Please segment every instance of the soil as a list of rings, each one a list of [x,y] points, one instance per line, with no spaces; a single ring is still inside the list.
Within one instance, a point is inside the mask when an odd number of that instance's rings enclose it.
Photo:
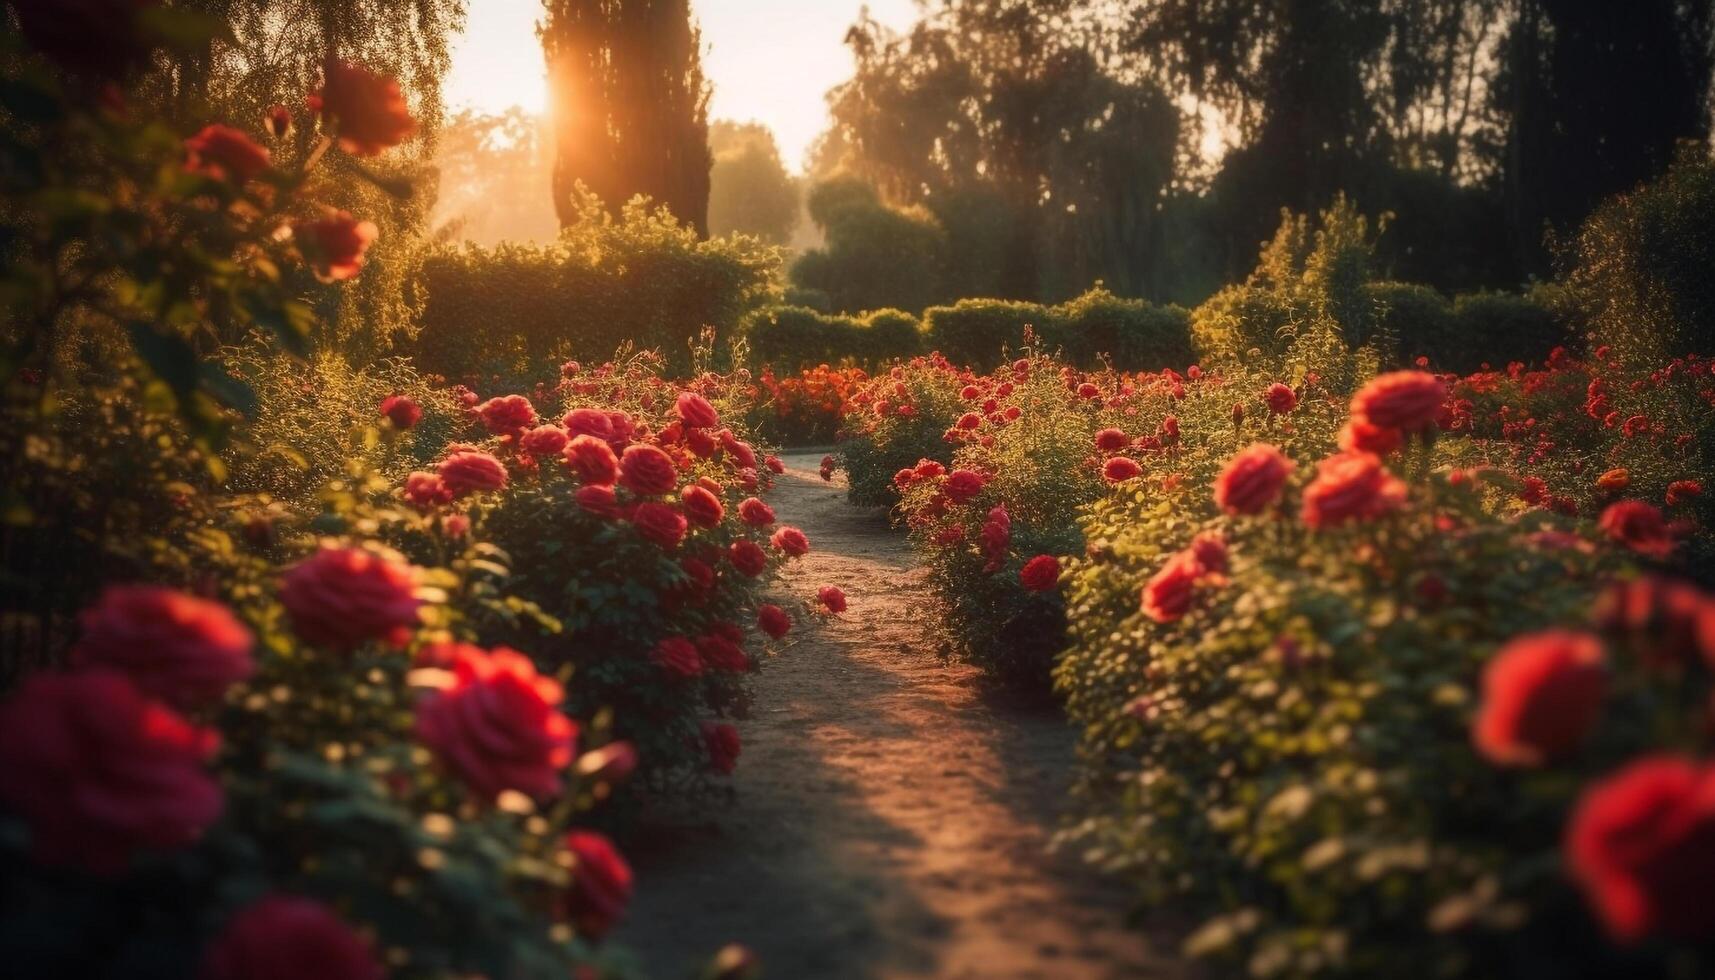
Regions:
[[[1084,978],[1188,976],[1170,937],[1151,938],[1125,925],[1126,898],[1065,855],[1050,855],[1047,842],[1063,811],[1073,763],[1073,733],[1051,705],[1028,704],[995,692],[975,668],[946,661],[933,650],[935,608],[925,576],[882,512],[849,505],[841,482],[819,479],[817,454],[792,454],[770,500],[781,521],[804,529],[813,551],[792,566],[780,593],[812,599],[818,586],[837,584],[851,600],[845,615],[802,622],[756,680],[756,713],[739,725],[744,745],[729,804],[700,805],[693,814],[652,814],[631,846],[637,894],[616,939],[637,952],[649,976],[668,980],[695,976],[716,950],[735,941],[754,951],[767,978]]]

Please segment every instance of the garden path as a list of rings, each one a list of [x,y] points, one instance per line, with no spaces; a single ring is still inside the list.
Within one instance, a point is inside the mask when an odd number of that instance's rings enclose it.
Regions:
[[[933,605],[924,573],[882,513],[848,505],[841,481],[826,485],[815,473],[819,454],[792,454],[770,500],[782,521],[805,529],[814,550],[789,570],[782,591],[809,597],[823,583],[841,586],[851,601],[843,617],[797,626],[785,650],[763,666],[753,717],[740,723],[744,752],[732,782],[737,798],[686,814],[652,814],[632,848],[637,894],[618,939],[639,953],[650,976],[670,980],[695,976],[698,964],[727,942],[741,942],[756,953],[769,980],[812,978],[1086,978],[1186,976],[1167,939],[1155,944],[1123,926],[1125,897],[1091,879],[1070,856],[1050,857],[1045,844],[1065,801],[1073,757],[1073,733],[1050,707],[1021,705],[994,693],[973,667],[948,663],[931,648]]]

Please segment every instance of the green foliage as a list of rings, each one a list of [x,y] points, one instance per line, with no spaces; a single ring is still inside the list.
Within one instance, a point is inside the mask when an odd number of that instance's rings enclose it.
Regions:
[[[720,119],[710,127],[709,142],[714,161],[710,172],[709,231],[714,236],[751,235],[776,246],[788,244],[798,223],[800,212],[799,187],[782,162],[771,130],[758,123],[736,123]]]
[[[1715,168],[1701,147],[1687,146],[1662,179],[1610,200],[1588,218],[1572,243],[1573,266],[1568,282],[1588,308],[1598,342],[1610,345],[1626,357],[1644,362],[1715,349],[1715,287],[1708,274],[1715,262]]]
[[[1443,370],[1461,372],[1479,369],[1485,364],[1500,368],[1513,361],[1540,363],[1554,347],[1581,348],[1580,338],[1569,333],[1563,321],[1530,296],[1499,293],[1476,293],[1456,296],[1453,307],[1453,334],[1441,345],[1428,351],[1432,363]]]
[[[991,370],[1000,363],[1008,351],[1021,349],[1031,328],[1040,333],[1048,328],[1052,315],[1049,309],[1038,304],[1004,300],[962,299],[953,305],[932,307],[924,312],[925,342],[956,364],[967,365],[979,371]]]
[[[1104,357],[1119,371],[1152,371],[1166,368],[1183,369],[1197,359],[1191,345],[1189,312],[1178,306],[1154,306],[1140,300],[1121,299],[1099,287],[1050,310],[1050,321],[1042,325],[1041,336],[1048,348],[1057,348],[1070,362],[1092,368]]]
[[[945,232],[933,216],[920,208],[900,209],[884,204],[871,186],[849,177],[837,177],[814,185],[808,193],[809,216],[824,233],[825,246],[805,252],[793,265],[790,273],[793,286],[826,294],[832,311],[843,313],[890,307],[920,311],[945,297],[942,269],[948,247]]]
[[[424,261],[420,287],[425,295],[423,327],[409,351],[422,369],[455,378],[528,378],[528,370],[569,357],[600,362],[626,343],[662,351],[672,369],[683,372],[690,363],[690,345],[707,325],[723,339],[733,337],[743,313],[775,297],[779,251],[746,238],[703,240],[665,213],[636,200],[615,219],[587,196],[582,199],[583,215],[554,245],[442,248]]]
[[[791,372],[821,364],[838,364],[848,361],[871,365],[913,356],[923,349],[917,318],[898,310],[884,309],[860,317],[822,314],[807,308],[787,305],[766,307],[747,314],[740,331],[750,345],[750,352],[756,363]]]

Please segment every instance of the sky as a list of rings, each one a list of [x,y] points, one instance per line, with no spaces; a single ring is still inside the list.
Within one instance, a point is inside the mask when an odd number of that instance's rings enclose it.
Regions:
[[[701,24],[704,46],[704,71],[713,86],[710,119],[756,120],[773,130],[788,168],[801,172],[805,153],[826,122],[825,92],[850,76],[851,58],[842,41],[847,28],[866,5],[877,20],[899,29],[915,21],[915,8],[911,0],[692,0],[693,13]],[[465,34],[456,41],[445,93],[448,108],[498,112],[515,105],[540,113],[546,106],[543,58],[533,27],[541,12],[541,0],[470,0]]]

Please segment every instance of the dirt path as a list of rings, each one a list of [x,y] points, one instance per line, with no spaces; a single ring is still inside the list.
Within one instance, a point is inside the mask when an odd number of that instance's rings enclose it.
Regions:
[[[850,610],[838,620],[799,628],[796,643],[766,665],[757,682],[756,716],[740,724],[744,751],[733,781],[737,801],[678,819],[656,817],[633,851],[638,893],[618,939],[639,952],[651,977],[669,980],[694,976],[698,963],[727,942],[741,942],[757,953],[769,980],[809,978],[1083,978],[1184,976],[1167,947],[1153,952],[1143,938],[1122,928],[1124,898],[1094,882],[1069,859],[1044,853],[1071,772],[1072,734],[1052,711],[1011,706],[988,695],[975,669],[943,663],[926,641],[934,612],[924,579],[900,536],[888,530],[883,515],[847,505],[842,484],[824,485],[815,472],[818,455],[787,456],[788,470],[770,499],[781,520],[804,528],[814,547],[784,583],[793,595],[812,595],[819,584],[838,584],[851,598]]]

